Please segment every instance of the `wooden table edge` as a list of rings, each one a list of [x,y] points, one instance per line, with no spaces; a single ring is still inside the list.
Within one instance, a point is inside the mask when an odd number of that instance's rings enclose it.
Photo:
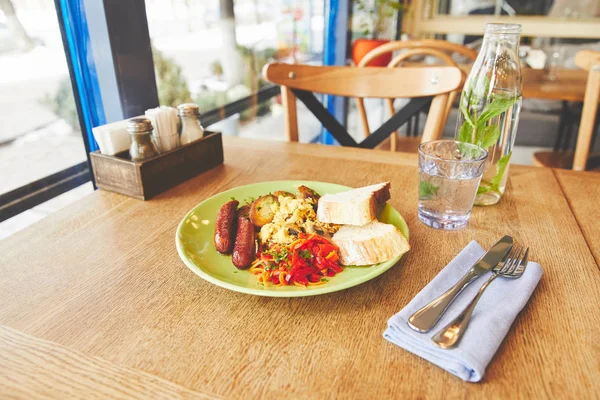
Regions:
[[[0,325],[0,357],[3,361],[0,368],[0,394],[26,398],[39,397],[61,398],[61,394],[72,396],[77,392],[84,398],[93,392],[97,395],[115,398],[152,397],[198,399],[222,399],[223,397],[189,388],[159,376],[131,367],[111,362],[45,339],[41,339],[4,325]],[[28,383],[26,388],[22,383]]]
[[[600,270],[600,256],[597,257],[594,250],[592,246],[592,237],[590,239],[583,228],[582,223],[575,212],[569,196],[567,196],[564,186],[559,174],[561,170],[556,168],[552,168],[553,174],[560,188],[572,214],[579,228],[581,234],[584,239],[589,250],[599,270]]]

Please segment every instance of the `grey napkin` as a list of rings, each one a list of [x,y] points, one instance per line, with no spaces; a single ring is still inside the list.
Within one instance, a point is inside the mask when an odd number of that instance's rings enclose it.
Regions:
[[[481,380],[487,367],[516,317],[526,304],[541,278],[543,271],[540,265],[530,261],[523,276],[518,279],[497,278],[485,291],[473,313],[468,329],[457,347],[449,350],[442,350],[430,340],[436,333],[460,313],[474,297],[479,289],[490,276],[491,272],[486,273],[473,282],[458,296],[432,330],[427,333],[419,333],[411,329],[407,323],[408,318],[416,311],[443,293],[459,280],[485,252],[477,242],[472,241],[424,288],[416,296],[408,305],[388,321],[388,327],[384,333],[385,339],[429,361],[466,381],[477,382]]]

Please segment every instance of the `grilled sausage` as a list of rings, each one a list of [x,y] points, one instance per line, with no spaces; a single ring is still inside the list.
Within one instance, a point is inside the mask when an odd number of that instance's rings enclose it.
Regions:
[[[232,252],[234,244],[235,227],[236,219],[236,210],[239,203],[237,200],[233,200],[224,204],[220,209],[217,214],[216,220],[214,241],[216,250],[223,254],[229,254]]]
[[[233,252],[232,259],[233,264],[239,269],[247,269],[251,264],[255,256],[255,227],[248,217],[248,210],[244,210],[244,206],[238,210],[237,225],[237,230]]]

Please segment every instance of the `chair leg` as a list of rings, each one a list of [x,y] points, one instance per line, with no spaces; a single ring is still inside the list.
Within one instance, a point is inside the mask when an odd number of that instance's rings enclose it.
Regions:
[[[573,129],[575,125],[576,125],[574,120],[570,120],[567,124],[567,127],[565,131],[565,135],[561,149],[563,151],[567,151],[571,148],[573,133]]]
[[[591,144],[589,148],[593,150],[594,147],[600,130],[600,110],[599,110],[596,115],[595,124],[593,130]]]
[[[396,152],[397,150],[398,141],[397,132],[395,131],[393,131],[390,136],[390,151],[392,152]]]
[[[415,127],[414,134],[413,136],[417,137],[419,134],[419,121],[421,112],[420,111],[415,114]]]

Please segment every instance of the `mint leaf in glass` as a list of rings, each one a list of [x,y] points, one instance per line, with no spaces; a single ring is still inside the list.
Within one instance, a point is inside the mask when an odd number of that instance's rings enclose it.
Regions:
[[[512,151],[506,155],[501,157],[496,166],[497,170],[497,174],[493,177],[491,182],[493,187],[495,191],[499,192],[501,182],[507,168],[510,159],[512,154]]]
[[[465,122],[474,128],[475,127],[475,123],[473,119],[469,113],[466,106],[461,99],[460,110],[463,115],[465,119]]]
[[[466,122],[464,122],[460,128],[459,130],[458,141],[462,142],[471,143],[473,140],[473,127]]]
[[[494,145],[497,141],[500,135],[500,131],[498,125],[491,125],[489,126],[478,126],[476,137],[475,144],[487,150],[489,148]]]
[[[505,112],[517,102],[518,98],[515,97],[511,98],[497,98],[492,102],[486,105],[476,122],[479,124],[483,124],[493,118],[496,117]]]
[[[430,199],[431,198],[438,193],[439,187],[434,185],[427,181],[421,181],[419,184],[419,198],[422,200]]]

